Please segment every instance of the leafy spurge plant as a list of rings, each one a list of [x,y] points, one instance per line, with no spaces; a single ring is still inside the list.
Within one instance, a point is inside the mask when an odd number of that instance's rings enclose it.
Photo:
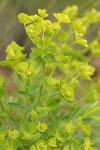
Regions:
[[[19,46],[16,42],[12,42],[6,49],[6,60],[0,62],[0,66],[6,66],[12,68],[14,71],[15,77],[19,87],[17,94],[13,97],[7,98],[5,91],[5,84],[3,76],[0,76],[0,91],[1,113],[2,120],[0,130],[0,149],[3,150],[52,150],[79,150],[77,149],[86,150],[93,150],[92,131],[93,122],[94,123],[98,124],[99,120],[99,113],[100,109],[98,101],[90,103],[87,103],[87,95],[84,96],[83,101],[81,99],[81,94],[79,99],[76,94],[77,90],[80,94],[81,86],[81,81],[87,80],[91,81],[92,80],[91,76],[94,74],[95,68],[89,64],[90,60],[86,58],[85,52],[86,52],[89,46],[84,36],[86,34],[86,30],[85,23],[88,28],[91,21],[94,23],[98,22],[98,18],[100,14],[93,9],[92,13],[96,13],[96,15],[93,19],[88,20],[91,14],[87,13],[85,17],[77,19],[75,19],[77,14],[78,10],[77,6],[72,6],[67,8],[60,13],[54,13],[55,23],[47,19],[48,15],[45,9],[38,9],[38,14],[33,15],[29,15],[22,13],[18,15],[18,19],[24,26],[27,34],[33,43],[33,47],[30,54],[28,58],[25,53],[23,55],[24,47]],[[70,31],[72,31],[72,36],[74,40],[74,44],[79,44],[84,48],[82,53],[80,49],[75,51],[72,46],[74,46],[70,43],[71,39],[70,36],[66,38],[64,37],[70,33]],[[99,47],[98,41],[93,41],[90,45],[92,56],[91,58],[99,53],[97,49],[94,53],[94,49]],[[65,28],[67,25],[70,29],[70,30],[66,32]]]

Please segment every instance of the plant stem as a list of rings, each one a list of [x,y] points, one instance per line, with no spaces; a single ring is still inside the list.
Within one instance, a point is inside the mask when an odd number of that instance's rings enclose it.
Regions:
[[[23,90],[23,87],[19,78],[16,72],[15,71],[15,76],[18,84],[20,88],[21,87]]]
[[[48,48],[50,45],[53,37],[55,33],[56,32],[53,32],[48,42],[49,44],[48,43],[46,48]]]
[[[41,67],[41,77],[42,83],[40,87],[40,90],[37,102],[37,105],[41,104],[40,103],[41,98],[43,90],[43,86],[45,74],[45,63],[44,61]]]
[[[57,65],[55,65],[49,76],[49,79],[53,74],[54,72],[57,67]]]
[[[3,111],[5,110],[4,106],[3,101],[4,100],[0,99],[1,107]]]

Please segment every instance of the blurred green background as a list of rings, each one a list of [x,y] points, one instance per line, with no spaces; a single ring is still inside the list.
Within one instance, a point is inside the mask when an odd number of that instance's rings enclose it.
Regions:
[[[93,8],[95,8],[98,10],[100,10],[100,0],[61,0],[0,0],[0,60],[4,59],[5,55],[5,50],[8,44],[12,41],[16,41],[19,45],[24,46],[26,47],[26,51],[29,51],[31,43],[25,32],[23,25],[19,23],[17,18],[18,14],[22,12],[26,13],[30,15],[36,13],[38,8],[45,9],[46,9],[49,14],[52,14],[52,12],[59,12],[63,10],[66,6],[73,5],[78,5],[79,7],[79,16],[83,16],[84,14],[85,13]],[[88,39],[91,40],[96,34],[96,32],[100,25],[100,22],[99,24],[91,26],[89,30]],[[52,17],[52,15],[48,15],[51,17]]]

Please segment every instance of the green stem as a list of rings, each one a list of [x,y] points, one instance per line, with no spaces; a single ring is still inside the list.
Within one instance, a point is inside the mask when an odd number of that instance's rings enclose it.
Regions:
[[[15,76],[18,84],[20,88],[21,87],[23,90],[23,87],[19,78],[16,72],[15,71]]]
[[[45,76],[45,63],[44,61],[41,67],[41,77],[42,83],[40,87],[40,90],[37,102],[37,105],[41,104],[40,103],[43,90],[43,84]]]
[[[43,82],[42,85],[41,85],[39,94],[38,101],[37,105],[41,104],[40,103],[42,93],[43,89]]]
[[[4,100],[0,99],[1,107],[3,111],[5,110],[3,101]]]
[[[46,48],[48,48],[50,45],[52,40],[55,33],[56,32],[53,32],[48,42],[49,44],[48,43]]]
[[[69,85],[71,85],[77,78],[78,80],[79,74],[74,78],[73,78]]]
[[[57,67],[57,65],[55,65],[48,78],[50,78],[53,74],[55,70]]]

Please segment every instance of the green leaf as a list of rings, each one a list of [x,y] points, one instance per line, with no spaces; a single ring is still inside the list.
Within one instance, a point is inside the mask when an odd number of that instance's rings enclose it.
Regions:
[[[57,49],[55,45],[53,44],[52,44],[47,48],[47,52],[50,53],[54,53],[56,50]]]
[[[13,61],[17,60],[18,62],[22,60],[23,58],[24,60],[24,56],[25,57],[21,51],[25,48],[20,46],[15,42],[13,42],[9,45],[8,46],[6,50],[7,56],[6,55],[6,60],[11,60],[9,61],[13,60]]]
[[[10,61],[12,60],[3,60],[5,61],[0,61],[0,65],[3,66],[5,66],[13,68],[15,66],[16,62],[15,60]],[[18,62],[17,61],[17,63],[18,63]]]
[[[7,104],[18,108],[31,110],[32,109],[28,107],[17,103],[9,103]]]
[[[44,48],[45,50],[47,46],[47,42],[44,38],[44,40],[40,39],[39,40],[38,44],[41,49],[42,53],[44,50]]]
[[[59,99],[47,99],[45,102],[45,106],[48,110],[52,110],[56,108],[59,104],[61,100]]]
[[[28,25],[26,26],[28,27],[25,27],[27,33],[30,38],[35,45],[36,45],[37,42],[34,41],[38,41],[33,39],[35,38],[36,39],[38,35],[42,32],[42,26],[40,25],[40,21],[38,22],[32,23]],[[37,18],[40,20],[41,17]],[[38,44],[39,46],[39,41]]]
[[[31,113],[31,115],[33,119],[37,119],[40,118],[40,114],[35,110],[32,110]]]
[[[19,131],[17,130],[10,131],[9,129],[9,135],[12,139],[16,139],[19,135]]]
[[[43,63],[44,60],[40,57],[42,56],[38,56],[36,60],[36,63],[39,67],[41,63]]]
[[[33,99],[34,96],[26,91],[18,91],[19,94],[26,96],[32,97]]]
[[[75,126],[70,122],[66,124],[65,127],[65,131],[70,134],[71,133],[75,131]]]
[[[42,59],[47,62],[52,60],[51,59],[51,58],[49,54],[47,54],[43,53],[41,56]]]
[[[21,145],[19,141],[15,139],[11,139],[10,142],[10,144],[11,150],[17,150]]]
[[[68,15],[60,13],[55,13],[53,14],[55,18],[56,18],[59,23],[70,23],[71,21]]]
[[[36,133],[37,128],[36,125],[31,122],[27,122],[29,121],[25,122],[21,127],[21,130],[23,134],[32,135],[35,131]]]
[[[37,150],[43,149],[41,150],[47,150],[47,144],[46,146],[45,142],[41,141],[37,141],[36,144]]]
[[[62,64],[60,63],[62,62],[57,61],[53,55],[51,58],[51,60],[52,62],[58,65]]]
[[[74,30],[79,32],[80,33],[85,34],[86,32],[86,28],[82,26],[82,23],[78,21],[73,21],[73,26]]]
[[[65,146],[63,150],[70,150],[70,148],[68,144],[67,146]]]
[[[80,74],[83,74],[81,75],[87,79],[87,80],[91,80],[90,75],[91,77],[94,73],[95,72],[95,68],[92,66],[88,65],[88,63],[84,63],[82,64],[81,62],[79,68]]]
[[[94,120],[100,121],[100,116],[92,116],[90,117]]]
[[[45,108],[38,106],[36,109],[38,112],[40,116],[40,117],[44,117],[48,115],[48,110]]]
[[[30,54],[30,58],[32,59],[36,59],[42,52],[42,50],[38,48],[32,48],[32,52]]]
[[[6,140],[2,140],[4,141],[0,141],[0,150],[10,150],[9,142]]]
[[[49,129],[48,128],[48,127],[46,123],[43,123],[39,122],[37,126],[38,131],[40,132],[44,132]]]
[[[30,150],[37,150],[35,146],[36,145],[32,145],[30,148]]]
[[[65,84],[62,84],[60,90],[60,91],[62,95],[65,99],[67,102],[72,102],[73,103],[75,99],[74,96],[74,89],[71,87]]]
[[[57,147],[56,142],[56,138],[54,137],[50,139],[48,143],[49,146],[52,147]]]
[[[3,140],[7,139],[6,138],[6,133],[4,132],[0,132],[0,141]]]
[[[28,69],[28,63],[26,62],[21,62],[19,63],[15,66],[15,68],[16,72],[21,75],[27,74],[26,73]]]
[[[31,136],[31,140],[36,141],[40,139],[41,135],[42,134],[38,132],[36,133],[35,134]]]
[[[20,13],[18,16],[18,19],[20,23],[25,24],[30,23],[30,21],[31,21],[29,16],[28,15],[24,13]]]
[[[75,121],[77,118],[82,117],[83,119],[92,118],[92,116],[95,120],[95,117],[93,117],[98,115],[100,111],[100,107],[98,106],[98,102],[94,102],[93,104],[90,103],[85,105],[83,108],[76,107],[71,114],[68,120],[66,121]]]
[[[47,14],[45,9],[38,9],[38,14],[42,17],[44,18],[48,16],[48,14]]]
[[[24,50],[24,47],[19,46],[15,41],[11,42],[10,46],[9,44],[6,50],[7,53],[12,50],[16,50],[20,51]]]
[[[61,142],[63,143],[67,140],[68,136],[68,133],[67,135],[64,128],[58,128],[56,127],[55,133],[55,137]]]
[[[4,78],[1,74],[0,76],[0,99],[1,97],[0,101],[5,95],[5,83]]]
[[[28,79],[32,78],[35,74],[35,69],[33,65],[28,63],[29,62],[22,62],[18,63],[15,67],[15,71],[22,76],[27,79]]]

